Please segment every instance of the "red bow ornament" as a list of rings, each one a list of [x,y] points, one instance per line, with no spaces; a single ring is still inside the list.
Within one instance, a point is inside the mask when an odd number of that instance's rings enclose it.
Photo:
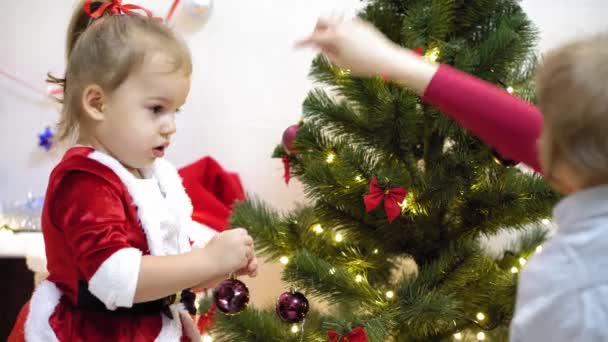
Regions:
[[[95,19],[100,17],[107,11],[113,15],[120,14],[132,14],[136,11],[142,11],[149,17],[153,17],[153,13],[149,10],[140,6],[131,4],[122,4],[122,0],[114,0],[109,2],[105,2],[102,4],[94,11],[91,10],[92,0],[86,0],[83,7],[84,11],[91,17]]]
[[[384,206],[389,222],[391,222],[401,215],[401,209],[399,204],[403,202],[407,194],[407,190],[404,188],[394,188],[386,190],[378,185],[378,179],[375,177],[370,181],[369,194],[364,196],[364,201],[367,213],[378,207],[384,198]]]
[[[283,179],[284,177],[285,184],[289,184],[289,183],[291,176],[289,160],[287,156],[283,156],[282,159],[283,164],[284,168],[284,174]]]
[[[339,336],[336,331],[330,330],[327,334],[330,342],[369,342],[365,332],[364,328],[360,327],[355,328],[345,336]]]
[[[216,311],[217,313],[217,307],[214,303],[207,312],[200,316],[197,322],[197,326],[201,335],[202,335],[210,329],[214,322]]]

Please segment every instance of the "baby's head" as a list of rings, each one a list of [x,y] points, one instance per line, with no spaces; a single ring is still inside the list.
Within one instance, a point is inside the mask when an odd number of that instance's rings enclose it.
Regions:
[[[536,83],[540,109],[545,117],[542,137],[540,143],[540,156],[545,175],[559,191],[569,193],[590,187],[608,183],[608,35],[600,35],[574,42],[549,53],[539,70]]]
[[[155,158],[162,157],[175,129],[175,114],[188,96],[192,68],[190,52],[185,43],[168,27],[156,18],[141,14],[118,14],[112,5],[96,20],[83,9],[84,1],[74,11],[68,31],[66,52],[67,60],[65,79],[51,78],[64,86],[63,109],[58,131],[58,139],[72,138],[80,143],[90,145],[113,156],[130,169],[139,169],[151,165]],[[95,12],[102,5],[111,1],[93,1],[89,12]]]

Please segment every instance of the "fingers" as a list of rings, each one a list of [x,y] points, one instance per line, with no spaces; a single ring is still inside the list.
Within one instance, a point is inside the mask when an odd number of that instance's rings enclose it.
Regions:
[[[243,238],[244,239],[243,241],[246,247],[247,246],[252,246],[254,245],[254,241],[252,237],[248,235]]]
[[[343,19],[334,17],[328,18],[322,18],[324,17],[318,19],[312,34],[306,38],[296,41],[296,47],[305,47],[309,46],[322,47],[327,45],[333,41],[335,34],[334,34],[336,26],[343,21]]]
[[[248,265],[247,269],[249,277],[256,277],[258,272],[258,262],[257,257],[254,256],[253,258]]]

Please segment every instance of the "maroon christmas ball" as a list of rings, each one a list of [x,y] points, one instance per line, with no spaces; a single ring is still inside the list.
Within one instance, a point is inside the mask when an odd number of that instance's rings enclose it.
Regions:
[[[246,285],[242,282],[236,279],[226,279],[217,286],[214,291],[214,301],[218,309],[225,314],[233,315],[238,313],[245,309],[249,302],[249,291]]]
[[[276,311],[278,315],[284,322],[291,323],[299,323],[303,321],[307,314],[309,310],[309,303],[306,297],[302,293],[298,292],[286,292],[281,294],[277,302]]]
[[[284,132],[282,137],[282,141],[285,151],[289,154],[295,153],[294,146],[294,142],[297,136],[297,133],[300,127],[301,126],[296,124],[296,125],[289,126]]]

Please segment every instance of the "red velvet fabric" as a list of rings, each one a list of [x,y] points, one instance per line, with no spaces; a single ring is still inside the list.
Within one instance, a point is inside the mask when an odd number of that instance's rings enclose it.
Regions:
[[[162,327],[160,315],[146,316],[119,316],[115,318],[108,317],[102,313],[85,313],[75,309],[78,279],[89,279],[104,260],[118,250],[125,247],[136,247],[149,254],[145,235],[139,225],[136,209],[131,205],[131,198],[121,181],[110,169],[87,157],[92,150],[88,148],[72,148],[51,174],[47,195],[47,203],[43,215],[43,228],[50,274],[49,279],[58,285],[65,295],[49,322],[60,341],[83,341],[85,336],[87,341],[153,341]],[[213,158],[206,157],[179,170],[184,186],[193,203],[193,219],[219,231],[227,228],[233,202],[246,198],[238,174],[225,171]],[[24,342],[24,326],[29,310],[29,302],[23,306],[9,338],[10,342]]]
[[[446,65],[441,65],[438,71],[427,88],[424,97],[425,101],[437,107],[464,127],[476,135],[486,143],[496,148],[503,158],[522,162],[541,173],[541,166],[539,160],[537,142],[542,132],[543,118],[539,110],[530,104],[493,85]]]

